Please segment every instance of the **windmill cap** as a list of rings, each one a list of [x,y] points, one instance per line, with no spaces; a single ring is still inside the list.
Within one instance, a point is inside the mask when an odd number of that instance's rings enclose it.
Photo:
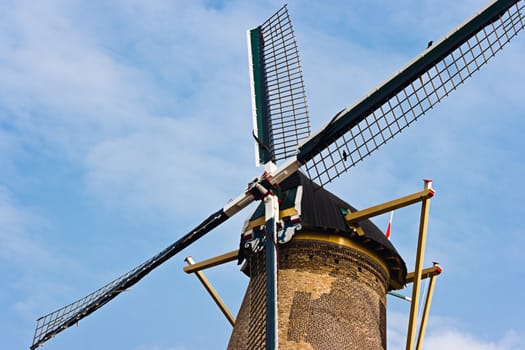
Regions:
[[[306,176],[300,172],[296,172],[278,186],[282,201],[280,206],[281,220],[293,213],[291,219],[300,220],[300,227],[297,232],[314,232],[340,235],[349,239],[377,255],[385,264],[389,270],[390,278],[389,289],[399,289],[404,286],[407,271],[405,263],[391,242],[387,239],[382,231],[369,220],[359,221],[357,230],[349,227],[343,215],[343,210],[356,211],[354,207],[315,183]],[[262,202],[245,224],[244,235],[253,237],[253,229],[262,229],[264,214],[264,205]]]

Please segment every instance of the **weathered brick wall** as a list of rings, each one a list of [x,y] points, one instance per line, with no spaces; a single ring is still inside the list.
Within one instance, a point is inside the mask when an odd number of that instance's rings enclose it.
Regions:
[[[249,257],[250,281],[238,314],[236,319],[236,323],[229,341],[227,350],[247,349],[265,349],[266,302],[266,284],[265,261],[264,251],[258,254],[254,254]]]
[[[386,297],[388,274],[384,265],[361,249],[356,249],[350,246],[321,241],[295,239],[291,242],[279,247],[278,294],[279,349],[328,349],[332,350],[353,349],[386,349]],[[264,272],[264,259],[260,256],[252,256],[250,262],[252,277],[246,295],[241,307],[228,349],[264,349],[265,317],[265,281]]]

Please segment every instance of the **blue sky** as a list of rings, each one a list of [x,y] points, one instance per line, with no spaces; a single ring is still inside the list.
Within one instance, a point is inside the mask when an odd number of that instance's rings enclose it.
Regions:
[[[241,192],[261,170],[254,167],[249,84],[245,30],[262,22],[283,5],[276,1],[139,1],[83,2],[52,0],[44,2],[0,0],[0,306],[0,332],[4,349],[27,348],[31,342],[36,318],[82,297],[148,259]],[[522,33],[497,57],[434,110],[328,188],[360,208],[421,190],[423,178],[432,178],[437,193],[431,203],[426,262],[439,261],[445,270],[437,281],[425,349],[512,350],[525,348],[523,248],[525,244],[523,195],[525,103],[523,96],[525,37]],[[313,2],[289,1],[289,7],[300,51],[313,131],[328,121],[336,112],[353,103],[403,65],[482,6],[478,1],[334,1]],[[236,249],[242,223],[250,211],[244,211],[152,273],[126,293],[44,345],[46,350],[109,348],[144,350],[225,349],[231,328],[195,278],[181,272],[187,254],[198,260]],[[419,207],[396,211],[391,239],[413,270]],[[233,263],[206,272],[234,313],[239,306],[247,281]],[[389,297],[389,349],[402,350],[409,304]],[[387,215],[373,220],[386,229]]]

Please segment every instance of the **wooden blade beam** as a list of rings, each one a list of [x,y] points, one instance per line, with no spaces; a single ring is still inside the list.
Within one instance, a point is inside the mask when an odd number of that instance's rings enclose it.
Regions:
[[[274,194],[269,194],[264,198],[265,210],[265,255],[266,289],[266,323],[265,346],[265,350],[278,350],[278,323],[277,282],[278,269],[277,262],[277,223],[279,220],[279,198]]]

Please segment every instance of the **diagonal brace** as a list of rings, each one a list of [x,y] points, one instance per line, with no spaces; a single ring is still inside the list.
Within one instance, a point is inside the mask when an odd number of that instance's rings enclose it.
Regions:
[[[211,285],[207,279],[202,272],[198,270],[194,272],[195,274],[204,286],[221,311],[228,320],[233,327],[235,324],[235,319],[223,301],[219,296],[216,291]],[[191,256],[187,256],[185,260],[190,266],[195,264]]]

